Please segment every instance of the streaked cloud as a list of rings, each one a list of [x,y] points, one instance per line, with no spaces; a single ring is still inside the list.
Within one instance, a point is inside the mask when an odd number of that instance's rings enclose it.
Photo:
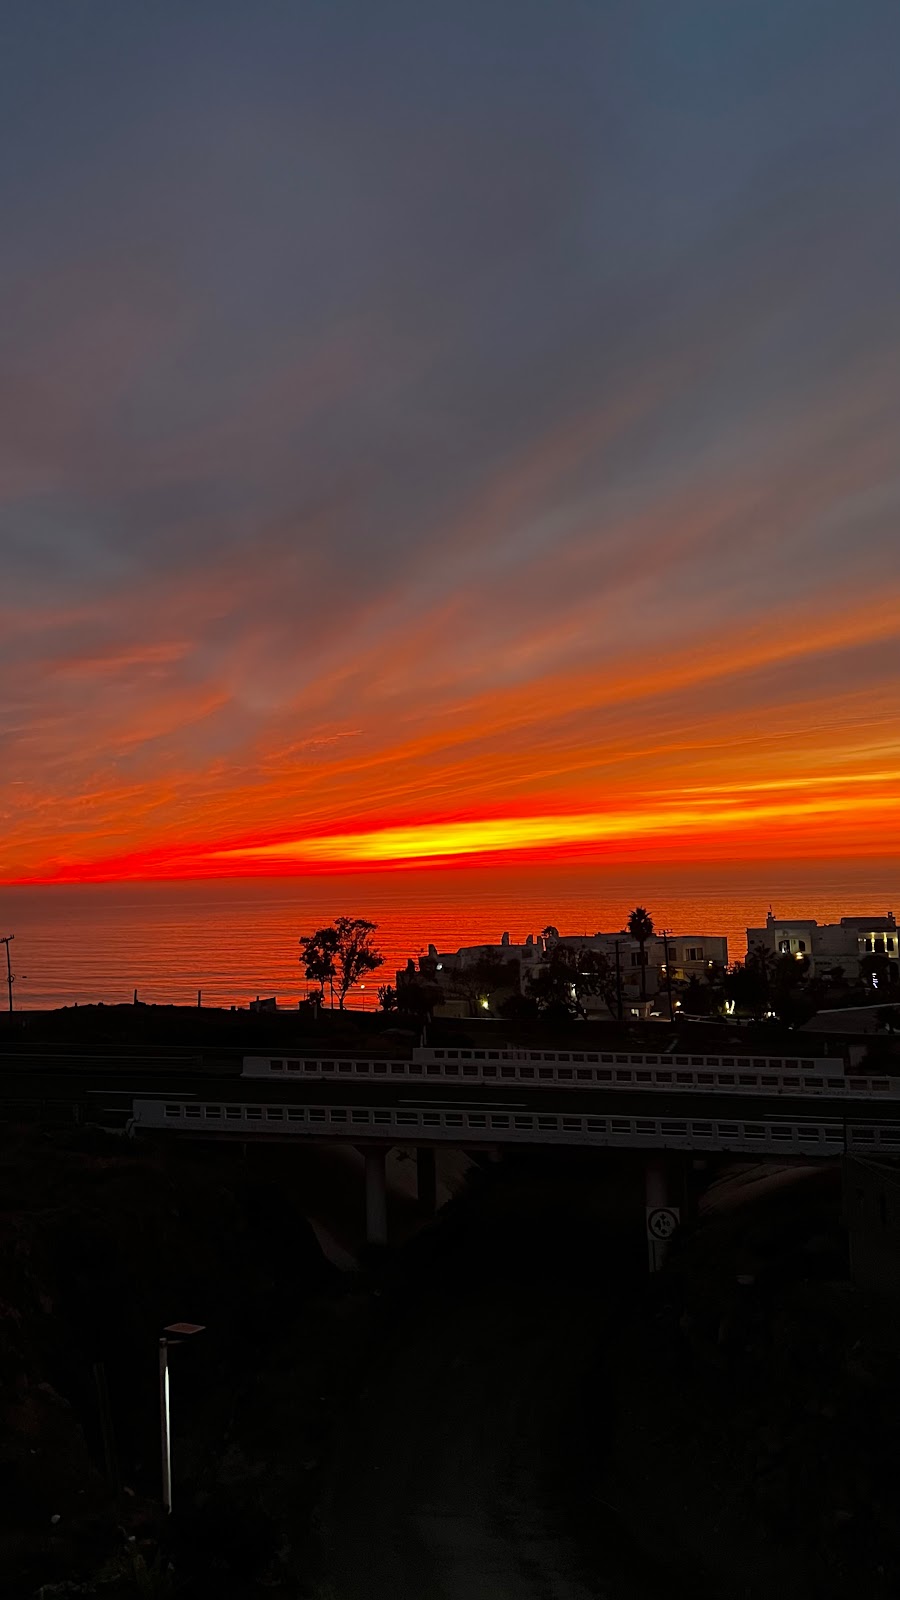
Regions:
[[[857,15],[799,0],[765,0],[745,16],[686,0],[684,5],[418,8],[263,8],[247,16],[199,1],[189,12],[110,8],[96,38],[62,13],[50,29],[23,3],[6,20],[0,96],[14,160],[0,176],[5,228],[0,434],[0,880],[297,870],[588,853],[848,855],[894,849],[891,812],[900,762],[900,320],[896,8],[878,2]]]

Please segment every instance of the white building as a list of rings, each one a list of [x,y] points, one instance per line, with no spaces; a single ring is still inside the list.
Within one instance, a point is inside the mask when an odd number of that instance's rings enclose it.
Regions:
[[[677,982],[705,978],[715,967],[727,967],[728,959],[727,938],[721,935],[703,934],[668,934],[665,939],[657,932],[647,941],[644,953],[646,968],[646,991],[649,996],[655,995],[667,982],[667,957],[672,979]],[[612,933],[599,932],[593,935],[560,935],[559,942],[577,948],[598,951],[605,956],[611,970],[615,970],[617,947],[624,992],[630,996],[640,993],[641,952],[639,942],[626,930]]]
[[[668,958],[673,977],[689,979],[693,977],[701,980],[713,970],[728,967],[728,951],[727,938],[721,935],[703,934],[678,934],[667,936]],[[648,948],[652,951],[651,959],[662,965],[666,960],[666,942],[656,934]]]
[[[466,969],[484,961],[499,963],[518,961],[524,974],[533,970],[544,960],[544,942],[541,936],[528,935],[524,943],[511,943],[509,932],[504,932],[497,943],[484,944],[462,947],[454,951],[440,952],[433,943],[428,944],[427,955],[419,957],[419,970],[436,973],[437,981],[446,980],[452,974]]]
[[[419,957],[419,972],[439,983],[452,983],[453,975],[482,961],[501,962],[516,961],[519,965],[519,986],[522,993],[528,993],[529,980],[545,966],[554,943],[602,953],[614,974],[618,955],[623,997],[630,1002],[638,1000],[641,989],[641,954],[639,942],[626,931],[566,935],[553,931],[547,936],[529,934],[523,943],[511,942],[509,933],[503,932],[498,943],[474,945],[443,953],[430,943],[427,954]],[[679,933],[664,937],[655,933],[647,942],[644,953],[646,972],[644,988],[650,1000],[666,987],[669,975],[675,983],[706,978],[714,968],[728,966],[727,940],[723,935]],[[397,981],[409,981],[409,968]],[[603,1008],[599,998],[595,1009]],[[670,973],[666,967],[667,950]]]
[[[429,943],[426,954],[420,954],[417,964],[411,957],[405,969],[397,972],[396,981],[398,989],[405,984],[422,980],[428,985],[435,985],[445,989],[445,1000],[436,1010],[436,1015],[468,1015],[469,1002],[458,997],[465,990],[462,978],[466,971],[483,962],[498,966],[513,963],[508,980],[497,992],[501,995],[526,990],[525,975],[537,970],[544,958],[542,941],[529,934],[524,944],[511,944],[509,932],[504,932],[498,943],[461,947],[455,951],[439,951],[433,943]]]
[[[900,936],[893,912],[883,916],[842,917],[838,923],[820,925],[815,919],[778,919],[770,909],[764,927],[747,928],[747,952],[760,945],[778,955],[806,956],[810,963],[810,974],[828,972],[836,967],[842,967],[849,982],[858,978],[860,964],[868,954],[887,957],[893,979],[900,976]]]

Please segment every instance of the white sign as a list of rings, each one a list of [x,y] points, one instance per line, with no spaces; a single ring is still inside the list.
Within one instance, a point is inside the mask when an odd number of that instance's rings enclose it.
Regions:
[[[680,1223],[680,1209],[675,1207],[661,1207],[653,1208],[647,1207],[646,1213],[647,1238],[654,1242],[664,1243],[668,1242],[677,1230]]]

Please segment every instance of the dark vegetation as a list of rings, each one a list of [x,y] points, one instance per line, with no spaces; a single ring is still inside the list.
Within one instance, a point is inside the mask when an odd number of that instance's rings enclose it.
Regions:
[[[0,1164],[0,1363],[2,1367],[0,1593],[12,1596],[46,1593],[250,1596],[265,1581],[268,1593],[303,1594],[315,1567],[316,1464],[329,1430],[329,1406],[351,1363],[345,1287],[325,1262],[305,1218],[290,1163],[247,1161],[231,1150],[140,1145],[87,1129],[70,1134],[6,1130]],[[156,1351],[161,1328],[172,1320],[196,1320],[207,1331],[171,1351],[176,1514],[167,1525],[158,1508],[160,1473]],[[115,1438],[114,1483],[106,1470],[95,1368],[105,1377]]]
[[[886,957],[868,956],[861,961],[858,977],[852,979],[840,964],[813,972],[807,955],[799,959],[790,953],[778,954],[759,944],[728,970],[713,968],[704,983],[695,978],[675,988],[684,1011],[691,1016],[711,1016],[722,1010],[725,1002],[730,1002],[740,1016],[761,1019],[770,1014],[788,1026],[800,1026],[819,1011],[874,1006],[883,1008],[886,1028],[893,1010],[900,1020],[900,984],[892,977]]]
[[[791,1056],[802,1050],[842,1056],[846,1042],[837,1034],[798,1034],[774,1018],[743,1021],[739,1027],[729,1018],[694,1019],[680,1015],[675,1024],[626,1018],[623,1022],[584,1020],[570,1004],[534,1015],[525,996],[525,1011],[511,1005],[502,1018],[439,1018],[392,1011],[343,1011],[301,1006],[298,1011],[257,1011],[142,1005],[71,1007],[55,1011],[0,1013],[0,1048],[25,1053],[64,1045],[98,1053],[139,1049],[142,1055],[177,1050],[187,1059],[202,1057],[207,1066],[237,1068],[241,1053],[309,1050],[404,1055],[420,1043],[425,1026],[429,1045],[597,1050],[666,1050],[751,1052],[755,1049]],[[866,1038],[867,1062],[884,1071],[900,1070],[900,1032],[891,1029],[892,1008],[884,1007],[884,1032]]]
[[[894,1511],[900,1483],[900,1385],[895,1308],[851,1288],[841,1224],[840,1178],[836,1168],[827,1168],[800,1184],[708,1217],[702,1227],[685,1235],[652,1292],[645,1312],[633,1303],[619,1322],[607,1350],[620,1379],[618,1425],[604,1480],[607,1496],[624,1511],[653,1504],[655,1533],[664,1547],[696,1554],[718,1595],[754,1597],[776,1592],[805,1600],[837,1600],[858,1594],[883,1600],[900,1592],[900,1542]]]
[[[488,1169],[420,1236],[364,1273],[342,1277],[325,1264],[306,1221],[295,1151],[240,1154],[230,1149],[136,1144],[85,1130],[69,1134],[5,1130],[2,1160],[0,1359],[2,1366],[2,1594],[130,1596],[428,1596],[403,1564],[419,1561],[412,1525],[427,1496],[449,1495],[472,1534],[514,1551],[525,1540],[534,1570],[599,1574],[611,1600],[643,1600],[663,1592],[767,1600],[772,1592],[816,1600],[858,1595],[885,1600],[900,1588],[900,1547],[893,1514],[900,1485],[900,1372],[894,1314],[849,1287],[836,1168],[734,1209],[711,1210],[682,1236],[661,1278],[645,1277],[641,1168],[625,1155],[521,1152]],[[162,1324],[186,1317],[208,1330],[172,1352],[176,1514],[167,1526],[158,1509],[156,1342]],[[110,1393],[121,1494],[107,1481],[94,1367],[101,1362]],[[454,1488],[443,1464],[464,1461],[472,1492]]]
[[[406,1019],[381,1013],[315,1008],[304,1003],[295,1011],[257,1011],[151,1005],[79,1006],[47,1011],[0,1013],[0,1047],[11,1050],[70,1045],[90,1050],[140,1049],[144,1055],[157,1050],[180,1049],[188,1056],[202,1051],[207,1059],[215,1059],[217,1052],[249,1052],[324,1045],[336,1050],[378,1049],[384,1051],[417,1043],[420,1031]]]
[[[141,1048],[143,1052],[177,1047],[214,1056],[217,1049],[250,1052],[278,1048],[305,1048],[406,1050],[419,1043],[422,1027],[403,1014],[300,1007],[298,1011],[249,1011],[150,1005],[66,1007],[55,1011],[0,1013],[0,1047],[11,1050],[68,1044],[90,1049]],[[559,1018],[434,1018],[428,1025],[428,1043],[491,1044],[501,1040],[526,1045],[532,1039],[562,1048],[605,1048],[604,1040],[623,1039],[642,1049],[641,1041],[656,1041],[673,1039],[675,1031],[668,1022],[627,1020],[623,1023],[585,1021],[568,1012]],[[714,1030],[678,1022],[686,1040],[707,1040],[712,1036],[750,1042],[759,1038],[786,1050],[794,1035],[769,1021],[739,1030],[722,1019]]]

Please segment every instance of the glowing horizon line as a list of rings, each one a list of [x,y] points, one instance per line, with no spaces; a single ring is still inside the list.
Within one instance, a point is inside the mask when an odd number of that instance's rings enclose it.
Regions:
[[[218,861],[291,860],[317,862],[382,861],[471,855],[582,843],[594,843],[701,829],[719,832],[744,823],[801,817],[807,818],[841,814],[859,808],[854,798],[828,797],[817,802],[808,800],[725,806],[711,814],[708,809],[672,807],[637,815],[633,812],[585,813],[483,819],[406,825],[207,851],[206,860]]]

